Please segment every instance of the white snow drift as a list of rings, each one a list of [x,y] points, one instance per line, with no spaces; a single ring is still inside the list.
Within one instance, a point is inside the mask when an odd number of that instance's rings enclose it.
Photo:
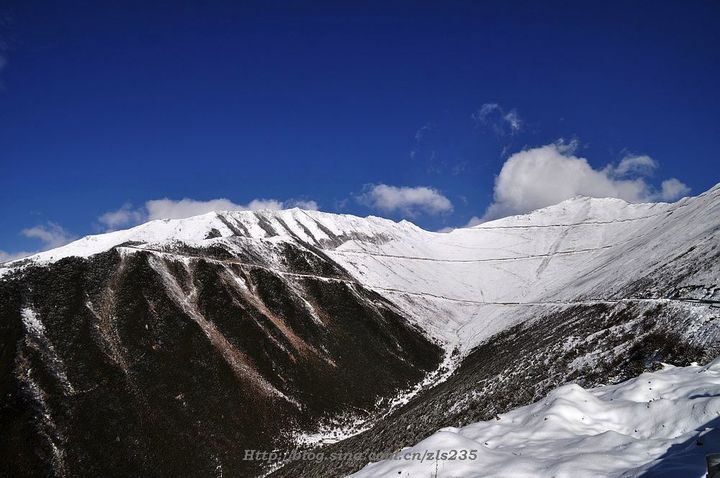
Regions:
[[[707,366],[672,367],[653,373],[646,373],[621,384],[586,390],[577,385],[567,385],[553,391],[543,400],[499,416],[497,420],[476,423],[462,428],[444,428],[415,446],[398,452],[397,458],[372,464],[351,476],[355,478],[403,478],[436,476],[440,477],[527,478],[549,477],[564,478],[616,477],[631,478],[650,472],[649,476],[696,478],[705,477],[705,454],[720,452],[720,359]],[[454,450],[475,451],[475,460],[420,460],[410,458],[426,456],[430,453],[449,454]]]

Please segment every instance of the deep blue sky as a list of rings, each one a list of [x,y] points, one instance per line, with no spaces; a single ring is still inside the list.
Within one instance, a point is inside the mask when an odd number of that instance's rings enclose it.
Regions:
[[[243,204],[255,198],[315,199],[323,210],[367,214],[377,212],[353,199],[368,184],[434,187],[454,203],[453,213],[417,215],[413,220],[426,228],[460,225],[483,213],[492,200],[494,178],[510,153],[563,139],[580,141],[580,153],[597,169],[631,154],[647,154],[660,164],[650,183],[676,176],[698,194],[719,181],[717,156],[720,149],[720,3],[713,1],[667,2],[256,2],[6,2],[0,3],[0,169],[0,250],[12,252],[42,247],[38,240],[22,236],[20,230],[53,221],[77,236],[98,231],[97,216],[131,202],[136,207],[157,198],[228,199]],[[479,128],[470,116],[485,104],[498,103],[505,112],[515,110],[523,122],[517,134],[495,132],[489,123]]]

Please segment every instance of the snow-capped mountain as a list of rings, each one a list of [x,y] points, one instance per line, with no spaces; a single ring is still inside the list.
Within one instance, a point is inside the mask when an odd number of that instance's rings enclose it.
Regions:
[[[572,380],[591,385],[630,378],[662,361],[684,364],[717,356],[720,246],[720,185],[704,194],[672,204],[631,204],[615,199],[576,198],[541,210],[446,233],[425,231],[410,223],[299,210],[212,213],[186,219],[151,222],[126,230],[89,237],[0,267],[1,388],[8,400],[0,414],[0,421],[16,437],[3,454],[4,471],[78,476],[104,474],[124,463],[129,474],[153,467],[161,475],[258,474],[266,464],[243,460],[242,450],[282,447],[366,431],[327,447],[338,450],[367,449],[386,451],[416,443],[441,428],[483,420],[541,397],[556,385]],[[340,476],[365,466],[364,460],[339,463],[292,462],[275,472],[277,476]]]
[[[376,217],[362,218],[297,209],[256,212],[215,212],[186,219],[153,221],[130,229],[80,239],[71,244],[5,265],[46,264],[68,257],[87,257],[118,247],[126,254],[139,250],[155,252],[187,247],[224,249],[232,255],[255,254],[262,265],[289,273],[277,249],[284,244],[310,244],[345,269],[357,281],[400,304],[412,319],[434,338],[468,349],[509,324],[492,320],[514,307],[520,315],[524,309],[578,301],[614,300],[612,291],[624,288],[628,282],[644,276],[649,269],[656,269],[686,244],[690,247],[708,238],[720,214],[718,187],[696,198],[686,198],[676,203],[630,204],[620,199],[579,197],[523,216],[514,216],[447,233],[426,232],[406,220],[399,223]],[[693,290],[690,299],[718,298],[718,289]]]

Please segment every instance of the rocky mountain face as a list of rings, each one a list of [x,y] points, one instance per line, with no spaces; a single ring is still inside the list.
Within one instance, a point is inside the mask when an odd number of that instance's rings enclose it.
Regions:
[[[261,266],[262,258],[214,249],[199,250],[182,247],[171,253],[117,247],[89,258],[69,257],[45,266],[32,266],[6,276],[0,286],[0,389],[3,399],[0,415],[2,434],[0,476],[170,476],[250,476],[258,472],[255,462],[243,461],[243,450],[289,447],[296,432],[310,429],[325,417],[347,414],[362,416],[374,412],[380,399],[394,396],[438,366],[442,351],[404,318],[396,307],[378,294],[349,280],[346,272],[310,247],[282,244],[277,257],[294,273],[290,275]]]
[[[298,210],[213,213],[188,219],[151,222],[128,230],[93,236],[0,268],[0,425],[0,471],[10,476],[118,476],[255,476],[273,470],[243,459],[245,449],[291,449],[311,436],[325,437],[323,451],[393,451],[417,442],[442,427],[465,425],[531,402],[562,383],[575,381],[587,386],[622,381],[667,361],[678,365],[715,358],[720,330],[720,186],[702,195],[672,204],[628,204],[619,200],[578,198],[535,212],[446,233],[427,232],[409,223]],[[361,458],[342,461],[290,461],[274,471],[274,476],[345,476],[368,463]]]

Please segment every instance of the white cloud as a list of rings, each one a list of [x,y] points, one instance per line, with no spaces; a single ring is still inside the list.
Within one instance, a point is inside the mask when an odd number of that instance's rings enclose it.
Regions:
[[[474,112],[473,118],[478,120],[483,121],[492,113],[501,109],[499,104],[495,103],[484,103],[481,107],[475,114]]]
[[[471,227],[476,226],[484,222],[483,219],[477,216],[473,216],[464,227]]]
[[[42,243],[42,247],[35,251],[7,252],[0,249],[0,263],[16,260],[35,254],[43,250],[51,249],[62,246],[76,239],[76,236],[72,234],[56,223],[52,222],[47,222],[46,224],[42,224],[29,228],[23,229],[20,233],[24,236],[31,239],[37,239]]]
[[[434,127],[430,124],[426,124],[421,127],[417,130],[415,134],[415,138],[416,142],[420,143],[425,137],[426,135],[432,131],[433,131]]]
[[[317,202],[313,200],[291,200],[285,202],[285,207],[296,207],[301,209],[310,210],[319,210],[319,206]]]
[[[179,200],[164,198],[147,201],[143,207],[135,208],[128,204],[123,205],[120,209],[107,212],[98,217],[98,221],[109,230],[113,230],[119,227],[128,226],[151,220],[162,219],[179,219],[203,214],[214,211],[278,210],[291,207],[299,207],[305,209],[316,210],[320,208],[314,200],[295,200],[281,201],[273,199],[255,199],[246,204],[238,204],[224,198],[202,201],[186,198]]]
[[[554,204],[579,195],[595,197],[616,197],[632,202],[673,201],[690,190],[685,184],[674,178],[664,181],[659,191],[651,185],[641,176],[650,173],[658,164],[649,156],[632,156],[624,158],[617,166],[609,165],[601,169],[594,169],[585,158],[575,156],[576,144],[561,142],[519,152],[511,156],[504,164],[495,182],[494,201],[483,216],[484,220],[515,214],[523,213]],[[636,177],[625,177],[632,172]]]
[[[146,218],[144,211],[137,209],[133,209],[131,204],[126,204],[116,211],[110,211],[105,213],[98,217],[98,221],[108,229],[113,230],[118,227],[128,224],[132,224],[141,222]]]
[[[75,239],[76,237],[57,224],[49,221],[46,225],[38,225],[31,228],[23,229],[20,233],[26,237],[38,239],[42,242],[44,248],[50,249],[64,245]]]
[[[690,192],[690,188],[676,178],[672,178],[665,180],[661,183],[661,190],[657,195],[657,199],[668,202],[673,201],[684,196]]]
[[[465,225],[458,227],[444,227],[435,232],[447,233],[459,228],[467,228],[479,225],[487,221],[482,218],[477,216],[473,216]]]
[[[658,166],[657,161],[646,155],[628,155],[623,158],[617,166],[608,166],[607,169],[615,176],[620,177],[625,176],[631,173],[635,173],[645,175],[652,173]]]
[[[19,259],[35,254],[37,252],[27,252],[27,251],[11,253],[4,251],[0,250],[0,264],[11,261]]]
[[[277,210],[282,208],[282,202],[274,200],[256,199],[245,205],[234,203],[227,199],[217,199],[205,201],[201,201],[185,198],[181,200],[165,199],[151,200],[146,202],[145,207],[148,213],[147,220],[164,219],[180,219],[203,214],[214,211],[260,210],[268,209],[271,210]]]
[[[503,118],[509,125],[513,133],[518,132],[521,128],[522,122],[517,111],[513,109],[504,115]]]
[[[471,115],[477,126],[488,126],[492,128],[494,132],[500,136],[508,134],[513,135],[521,131],[524,123],[516,109],[512,109],[507,111],[500,105],[496,103],[487,103],[482,105],[480,109]]]
[[[435,214],[449,213],[454,209],[450,200],[437,190],[429,187],[420,186],[416,187],[399,187],[382,184],[366,185],[364,194],[357,198],[359,202],[368,206],[386,213],[399,212],[405,216],[412,217],[420,213]]]

